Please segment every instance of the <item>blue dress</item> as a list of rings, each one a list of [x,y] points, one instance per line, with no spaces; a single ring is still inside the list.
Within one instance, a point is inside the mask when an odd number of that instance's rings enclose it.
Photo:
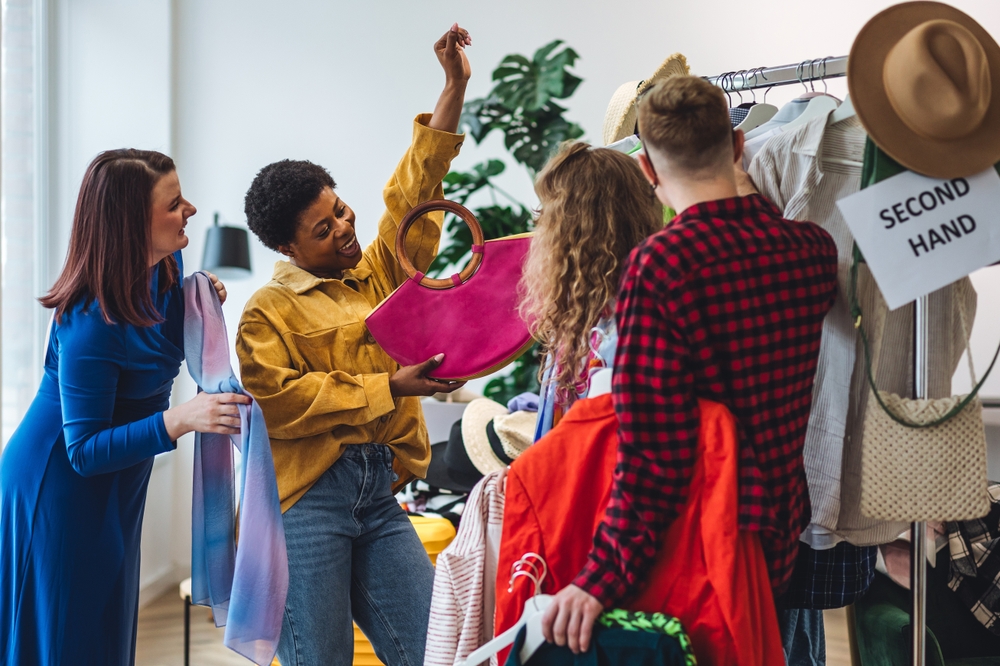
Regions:
[[[180,283],[160,296],[155,271],[151,283],[157,310],[166,321],[150,327],[105,323],[98,306],[79,303],[51,327],[42,383],[27,413],[0,457],[0,665],[71,664],[85,666],[133,664],[137,621],[141,527],[147,486],[155,455],[175,449],[166,431],[161,412],[168,408],[171,386],[183,359],[183,297]]]

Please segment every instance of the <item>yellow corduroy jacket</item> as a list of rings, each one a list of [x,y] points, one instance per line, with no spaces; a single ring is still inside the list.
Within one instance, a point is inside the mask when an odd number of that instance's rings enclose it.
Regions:
[[[370,443],[388,444],[396,456],[396,471],[403,479],[425,475],[431,454],[419,397],[392,398],[388,378],[400,367],[377,344],[365,326],[365,316],[407,278],[395,257],[395,239],[399,223],[412,206],[443,196],[442,181],[465,136],[429,129],[430,113],[415,118],[412,143],[383,191],[386,210],[380,219],[378,238],[365,249],[359,265],[339,279],[321,279],[283,260],[276,263],[272,279],[251,297],[240,320],[236,346],[244,386],[262,407],[270,436],[282,512],[292,506],[340,456],[347,446]],[[436,254],[444,215],[439,212],[426,215],[412,226],[407,237],[407,253],[417,270],[425,271]]]

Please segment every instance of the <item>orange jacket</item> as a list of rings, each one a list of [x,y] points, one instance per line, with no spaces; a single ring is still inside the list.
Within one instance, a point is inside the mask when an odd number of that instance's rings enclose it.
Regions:
[[[737,474],[738,452],[735,420],[722,404],[699,400],[701,415],[699,452],[687,505],[664,536],[659,555],[642,588],[624,604],[627,609],[666,613],[680,619],[692,640],[694,651],[700,665],[770,666],[785,663],[768,573],[757,533],[737,530]],[[531,591],[531,582],[520,578],[508,592],[512,564],[530,551],[543,556],[550,571],[543,592],[554,593],[573,581],[587,559],[595,532],[609,499],[617,455],[617,422],[610,395],[578,401],[555,428],[513,463],[507,479],[503,532],[498,565],[496,628],[497,634],[515,624]]]

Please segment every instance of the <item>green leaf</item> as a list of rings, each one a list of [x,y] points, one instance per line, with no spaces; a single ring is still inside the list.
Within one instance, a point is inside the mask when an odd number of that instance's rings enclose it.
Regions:
[[[543,62],[548,56],[554,50],[564,43],[562,40],[557,39],[538,49],[533,56],[532,60],[535,62]],[[573,49],[567,49],[571,51]]]
[[[510,373],[493,379],[484,387],[484,395],[502,404],[506,404],[510,399],[521,393],[528,391],[538,393],[539,387],[537,376],[540,363],[540,346],[536,343],[523,355],[514,362]]]

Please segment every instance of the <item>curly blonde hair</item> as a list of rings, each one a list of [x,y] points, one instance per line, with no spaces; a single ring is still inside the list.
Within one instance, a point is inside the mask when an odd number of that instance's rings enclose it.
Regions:
[[[554,365],[553,377],[558,395],[567,396],[576,391],[589,351],[589,332],[615,303],[621,269],[631,250],[652,234],[663,228],[663,210],[635,160],[617,151],[592,147],[582,142],[567,142],[537,176],[534,187],[542,205],[520,285],[520,313],[548,354],[540,374]]]

